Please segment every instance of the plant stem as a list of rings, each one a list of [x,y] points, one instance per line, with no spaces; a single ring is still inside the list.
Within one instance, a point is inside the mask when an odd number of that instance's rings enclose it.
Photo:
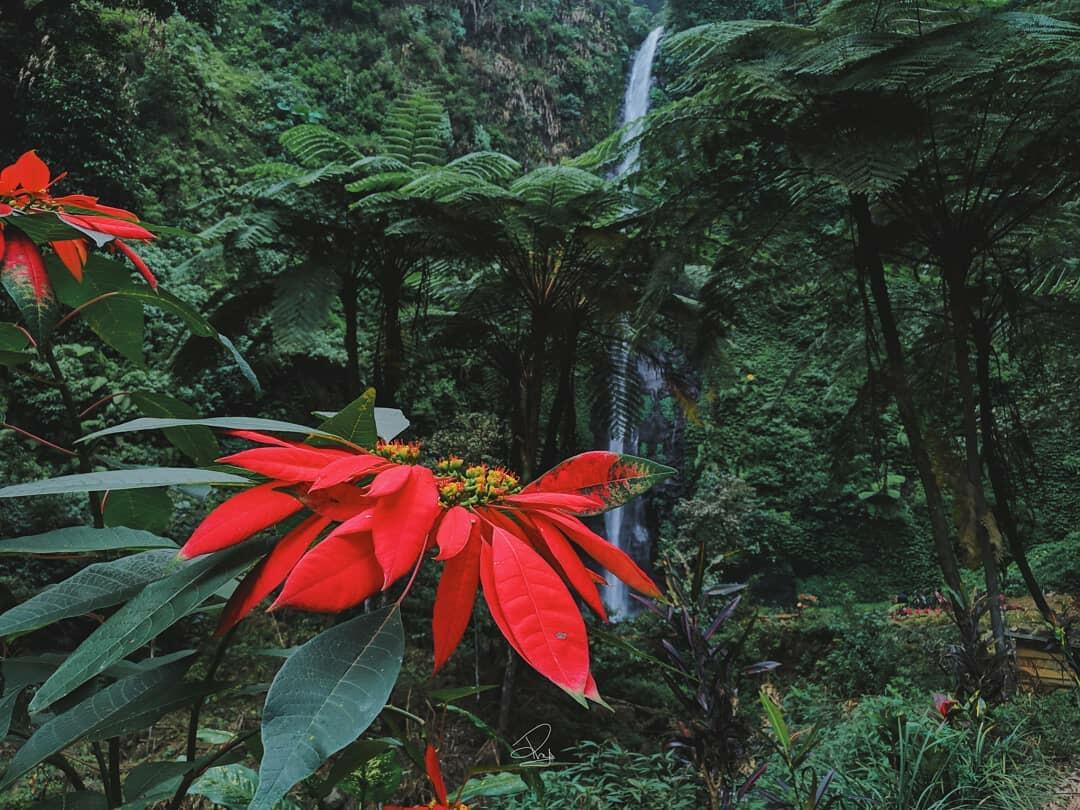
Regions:
[[[205,697],[198,697],[192,707],[187,731],[186,752],[186,760],[190,763],[196,759],[197,751],[197,734],[202,707],[205,701]],[[234,636],[237,626],[235,625],[226,632],[219,642],[203,680],[204,684],[209,684],[213,679],[224,658],[226,651]],[[187,773],[178,786],[168,805],[166,810],[177,810],[189,787],[197,776],[193,769]],[[232,745],[224,750],[229,750],[236,746]],[[219,753],[218,758],[222,755],[224,751]]]
[[[192,706],[188,729],[186,749],[186,758],[189,763],[195,759],[197,751],[197,733],[200,714],[206,697],[199,697]],[[237,626],[233,625],[220,640],[203,679],[204,684],[209,684],[213,679],[224,658],[226,651],[234,636]]]
[[[47,340],[42,340],[37,347],[40,355],[49,368],[61,397],[68,419],[68,429],[75,440],[82,435],[82,425],[79,408],[55,355],[52,344]],[[86,473],[92,472],[92,462],[89,448],[84,444],[74,443],[75,453],[78,459],[79,472]],[[89,493],[89,502],[95,528],[103,528],[104,524],[102,506],[99,493]]]
[[[120,741],[120,737],[113,737],[108,740],[108,756],[110,792],[115,798],[117,805],[122,804],[122,789],[120,769],[121,754]]]
[[[113,808],[119,806],[118,798],[113,796],[109,767],[99,742],[95,741],[91,743],[91,748],[98,765],[99,774],[106,796],[109,808]]]

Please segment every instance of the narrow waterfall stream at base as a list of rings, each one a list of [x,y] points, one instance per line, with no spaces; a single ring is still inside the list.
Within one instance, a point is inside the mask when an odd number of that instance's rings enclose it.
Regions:
[[[635,54],[632,64],[625,94],[621,125],[627,128],[622,137],[624,143],[640,134],[641,120],[649,111],[653,66],[663,32],[663,27],[658,27],[651,32]],[[639,497],[627,505],[604,514],[605,534],[609,541],[639,561],[648,554],[651,538],[645,522],[644,502]],[[650,385],[658,375],[642,359],[633,357],[628,339],[616,341],[612,349],[614,373],[614,401],[624,401],[629,374],[641,374]],[[603,590],[603,599],[613,621],[625,618],[634,613],[628,589],[622,581],[609,576],[609,583]],[[637,432],[626,422],[613,427],[607,447],[610,452],[634,454],[637,448]],[[617,178],[635,169],[640,153],[639,146],[634,144],[612,175]]]

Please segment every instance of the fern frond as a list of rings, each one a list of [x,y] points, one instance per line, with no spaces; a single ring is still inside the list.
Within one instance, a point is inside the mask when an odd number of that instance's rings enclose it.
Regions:
[[[286,131],[278,138],[281,145],[305,168],[315,168],[330,163],[350,163],[361,157],[361,153],[356,149],[342,136],[323,126],[314,124],[301,124]]]

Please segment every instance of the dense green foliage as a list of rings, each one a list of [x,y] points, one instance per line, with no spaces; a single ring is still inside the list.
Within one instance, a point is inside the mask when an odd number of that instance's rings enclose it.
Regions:
[[[13,0],[0,10],[0,167],[33,148],[64,176],[54,193],[87,192],[136,211],[161,238],[138,247],[162,282],[152,294],[106,246],[77,283],[46,248],[48,278],[65,313],[52,332],[32,327],[25,298],[0,299],[0,487],[73,473],[105,475],[99,494],[77,479],[0,492],[0,539],[0,575],[2,806],[25,808],[73,789],[95,791],[87,807],[271,807],[368,807],[430,800],[423,744],[437,744],[451,795],[477,807],[939,810],[1045,808],[1064,772],[1077,768],[1078,690],[1043,691],[1015,668],[1024,646],[1057,656],[1065,685],[1080,672],[1080,425],[1077,402],[1080,17],[1070,4],[1043,2],[696,0],[270,0]],[[247,445],[202,424],[76,440],[129,419],[252,415],[323,427],[311,444],[375,444],[377,405],[403,409],[426,456],[507,468],[526,480],[625,431],[628,450],[680,470],[630,516],[647,535],[632,552],[665,591],[664,603],[609,626],[588,615],[592,670],[607,705],[584,711],[507,650],[501,618],[479,608],[453,659],[431,673],[433,567],[333,619],[288,611],[250,617],[217,648],[209,636],[237,577],[270,547],[270,534],[182,565],[173,551],[240,480],[214,460]],[[638,134],[618,132],[628,66],[640,41],[663,24],[650,112]],[[627,175],[612,174],[632,146],[641,154]]]

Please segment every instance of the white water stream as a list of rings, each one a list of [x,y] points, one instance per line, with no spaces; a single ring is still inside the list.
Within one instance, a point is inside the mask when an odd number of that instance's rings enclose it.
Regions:
[[[651,32],[635,54],[625,93],[621,126],[627,127],[621,138],[624,143],[640,134],[642,125],[641,120],[649,111],[652,71],[663,29],[659,27]],[[605,513],[604,517],[606,538],[623,551],[648,550],[650,539],[644,520],[644,505],[640,497],[625,506]],[[613,398],[616,402],[625,401],[628,375],[641,373],[650,389],[658,374],[641,360],[632,358],[629,341],[624,339],[613,347],[614,384],[615,390]],[[624,583],[609,574],[609,583],[603,590],[604,601],[613,620],[624,618],[633,612],[628,590]],[[628,425],[615,425],[607,447],[610,452],[635,454],[637,448],[637,433]],[[640,153],[640,145],[634,144],[614,172],[616,178],[635,169]]]

